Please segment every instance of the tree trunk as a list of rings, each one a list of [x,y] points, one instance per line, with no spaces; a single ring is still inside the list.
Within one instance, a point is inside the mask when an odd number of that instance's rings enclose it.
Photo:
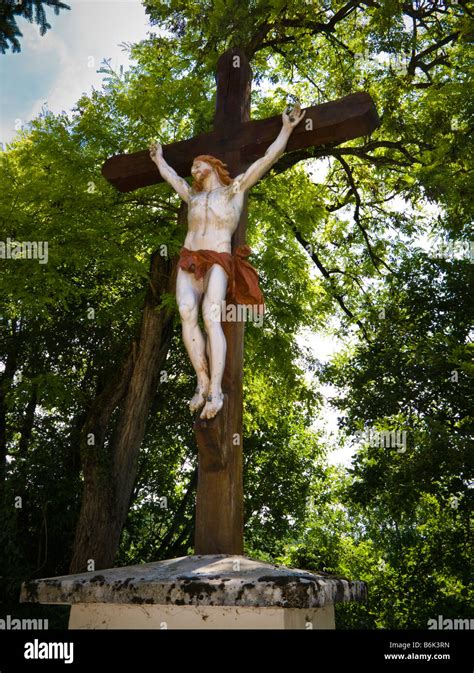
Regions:
[[[89,561],[94,560],[94,570],[113,566],[119,544],[121,532],[126,519],[137,473],[137,460],[156,386],[171,343],[173,315],[167,310],[158,308],[163,292],[175,292],[176,260],[170,262],[155,252],[151,260],[150,283],[145,302],[139,338],[135,341],[115,381],[110,384],[96,400],[84,426],[83,437],[84,455],[83,459],[84,487],[82,505],[76,532],[70,569],[71,573],[82,572],[91,568]],[[112,433],[111,428],[115,411],[119,406],[120,410]],[[91,432],[93,436],[94,446],[87,446],[91,441]],[[106,435],[111,437],[107,443]]]
[[[5,368],[0,378],[0,488],[3,488],[6,478],[7,456],[7,410],[6,397],[11,388],[17,367],[18,345],[18,338],[19,328],[17,332],[14,322],[12,320],[12,333],[9,342],[9,348],[5,363]]]
[[[179,505],[175,511],[173,520],[168,529],[165,536],[163,537],[157,550],[157,558],[169,558],[173,557],[172,551],[178,545],[184,530],[188,536],[194,529],[194,516],[186,523],[186,512],[190,499],[195,497],[195,493],[197,485],[198,468],[196,467],[191,476],[189,481],[187,490]],[[180,528],[182,529],[180,534]]]

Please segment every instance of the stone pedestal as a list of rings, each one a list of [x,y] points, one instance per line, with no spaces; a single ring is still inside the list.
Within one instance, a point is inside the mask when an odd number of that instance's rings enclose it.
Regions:
[[[185,557],[140,565],[30,581],[22,586],[21,602],[35,602],[47,604],[71,604],[69,629],[334,629],[334,603],[344,601],[357,601],[366,599],[366,587],[363,582],[346,580],[265,563],[242,556],[226,555],[206,555]]]

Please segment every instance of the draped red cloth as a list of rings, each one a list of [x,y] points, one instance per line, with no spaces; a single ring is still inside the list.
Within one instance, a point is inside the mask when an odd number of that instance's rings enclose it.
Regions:
[[[235,251],[234,256],[226,252],[218,252],[206,249],[194,251],[183,247],[180,252],[178,267],[190,273],[194,273],[197,280],[204,277],[214,264],[219,264],[225,271],[229,279],[226,298],[238,304],[264,306],[264,298],[259,286],[257,270],[245,259],[252,253],[248,245],[241,245]]]

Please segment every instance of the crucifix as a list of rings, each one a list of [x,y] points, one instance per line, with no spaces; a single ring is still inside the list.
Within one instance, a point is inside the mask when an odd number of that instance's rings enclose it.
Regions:
[[[190,404],[192,410],[199,412],[194,428],[198,446],[198,482],[196,503],[195,554],[243,554],[243,491],[242,474],[243,452],[242,421],[243,399],[242,394],[244,323],[242,319],[222,322],[212,338],[212,323],[205,318],[207,339],[203,342],[200,329],[189,314],[196,309],[195,303],[206,301],[206,290],[219,302],[239,263],[246,265],[247,278],[255,270],[243,261],[246,239],[248,190],[283,152],[324,145],[333,145],[371,133],[380,123],[370,94],[362,93],[351,94],[339,100],[285,114],[261,120],[250,120],[251,69],[244,53],[238,47],[227,51],[219,58],[216,77],[217,89],[214,129],[193,138],[129,155],[116,155],[105,162],[101,172],[119,191],[126,192],[167,180],[188,205],[188,235],[186,241],[191,249],[184,247],[180,256],[177,290],[183,324],[183,338],[198,375],[198,387]],[[219,227],[228,228],[231,208],[237,208],[239,218],[232,237],[219,236]],[[210,239],[205,229],[209,221],[217,237]],[[191,174],[195,180],[193,190],[183,178]],[[195,245],[198,233],[205,243],[201,246]]]

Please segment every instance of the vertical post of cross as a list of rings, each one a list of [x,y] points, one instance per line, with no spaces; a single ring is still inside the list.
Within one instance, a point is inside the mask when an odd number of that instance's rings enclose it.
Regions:
[[[223,321],[223,327],[227,344],[227,356],[223,380],[224,406],[213,420],[196,420],[195,427],[199,456],[198,481],[196,507],[195,554],[243,554],[243,438],[242,434],[243,396],[242,392],[244,323]],[[252,74],[246,55],[239,49],[235,48],[227,51],[219,58],[216,75],[217,91],[214,130],[221,133],[224,139],[239,133],[240,125],[250,119],[250,95]],[[240,149],[228,151],[224,149],[217,157],[226,163],[233,178],[248,167],[242,162]],[[247,223],[247,195],[241,217],[232,241],[232,250],[245,243]]]

